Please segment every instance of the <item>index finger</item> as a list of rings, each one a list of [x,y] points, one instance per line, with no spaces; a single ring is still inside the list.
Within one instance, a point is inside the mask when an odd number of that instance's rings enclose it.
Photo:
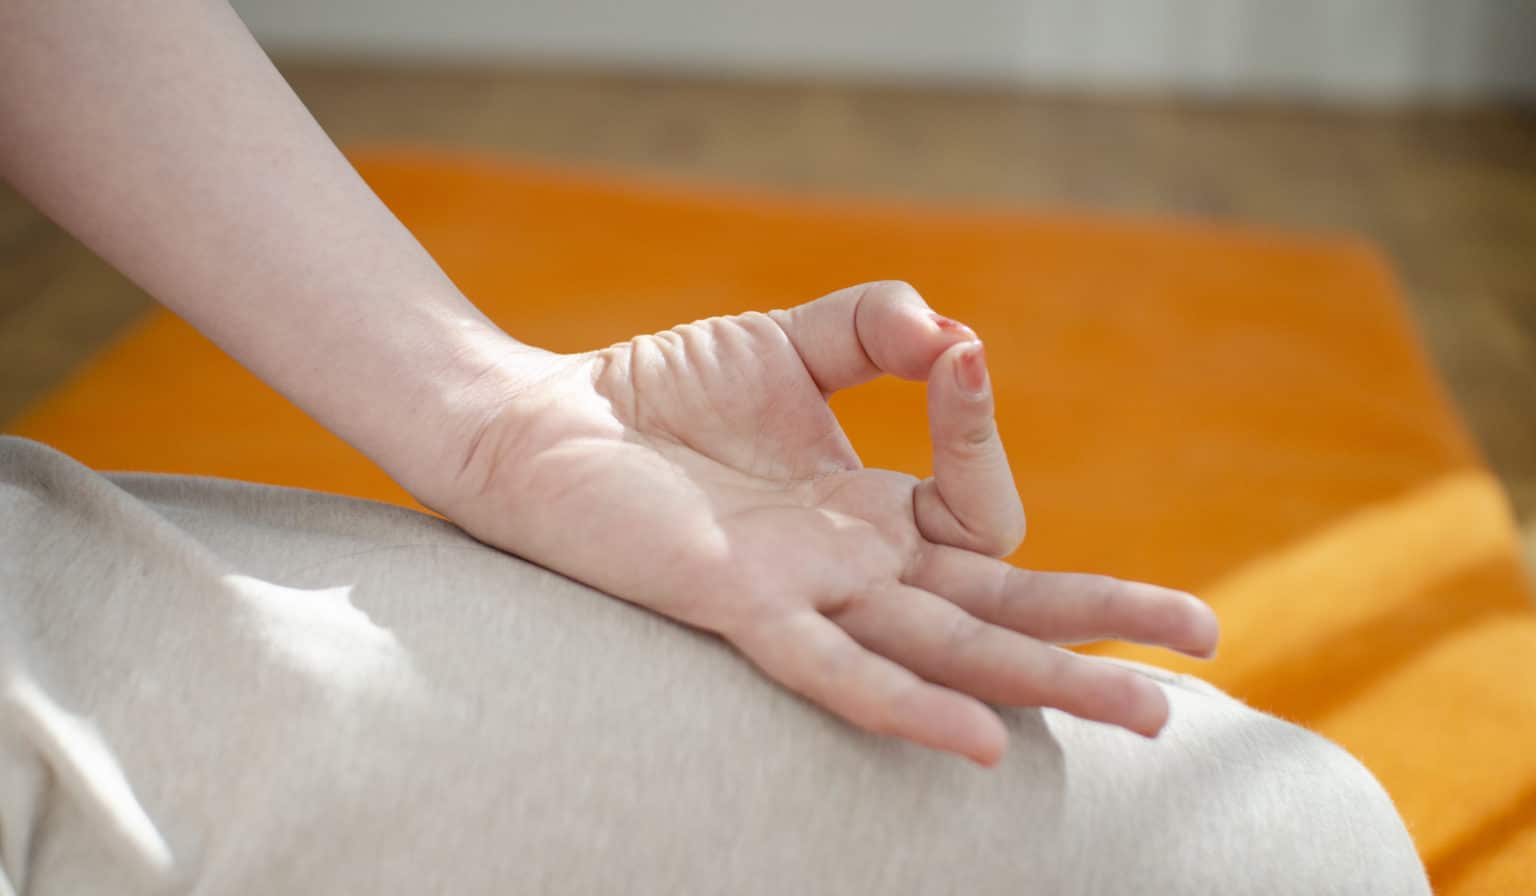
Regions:
[[[930,541],[997,557],[1009,554],[1021,544],[1025,531],[1025,514],[994,418],[994,401],[982,344],[976,340],[950,346],[936,361],[928,379],[928,409],[932,444],[934,476],[918,484],[914,497],[914,515],[919,531]]]

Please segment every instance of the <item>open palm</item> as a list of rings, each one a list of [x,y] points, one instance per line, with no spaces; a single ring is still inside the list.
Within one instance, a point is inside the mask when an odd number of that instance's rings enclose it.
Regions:
[[[1115,636],[1203,655],[1215,649],[1216,622],[1206,605],[1181,592],[1091,575],[1028,572],[999,562],[1023,537],[1024,517],[995,425],[981,344],[968,328],[933,314],[915,291],[897,282],[846,289],[792,310],[703,320],[582,355],[545,355],[541,368],[480,434],[447,514],[477,537],[598,588],[726,638],[772,678],[864,728],[994,763],[1005,748],[1006,730],[985,703],[1053,707],[1152,736],[1169,712],[1160,690],[1135,672],[1052,645]],[[885,373],[927,381],[935,476],[927,480],[863,467],[827,404],[827,395]]]

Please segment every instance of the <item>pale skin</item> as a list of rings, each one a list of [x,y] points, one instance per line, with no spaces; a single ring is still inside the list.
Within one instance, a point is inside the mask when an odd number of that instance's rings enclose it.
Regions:
[[[1024,537],[1024,515],[995,423],[982,343],[968,327],[935,314],[913,288],[898,282],[858,285],[786,310],[707,319],[583,354],[559,355],[519,343],[474,308],[355,173],[288,88],[227,5],[216,0],[166,0],[145,6],[108,0],[0,0],[0,173],[37,205],[259,375],[378,463],[420,500],[486,542],[727,640],[769,677],[858,726],[994,765],[1004,753],[1007,732],[990,704],[1051,707],[1154,737],[1169,719],[1163,692],[1135,672],[1055,646],[1100,638],[1130,639],[1204,657],[1216,649],[1217,621],[1207,606],[1184,592],[1097,576],[1023,571],[1001,561]],[[927,382],[934,478],[863,468],[825,399],[884,373]]]

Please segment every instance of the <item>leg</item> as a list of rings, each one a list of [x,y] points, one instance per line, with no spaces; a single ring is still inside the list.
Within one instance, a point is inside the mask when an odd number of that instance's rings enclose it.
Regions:
[[[1416,854],[1390,802],[1366,771],[1333,745],[1189,680],[1163,676],[1176,720],[1157,742],[1046,711],[1006,710],[1013,746],[999,769],[981,770],[963,761],[861,733],[766,681],[721,642],[477,544],[441,521],[395,508],[296,491],[169,477],[100,477],[33,443],[0,439],[0,519],[9,535],[0,551],[0,581],[22,583],[0,598],[0,862],[20,892],[609,893],[1428,892]]]

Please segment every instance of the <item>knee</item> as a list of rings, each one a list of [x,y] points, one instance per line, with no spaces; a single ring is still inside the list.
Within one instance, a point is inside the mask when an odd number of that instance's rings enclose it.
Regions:
[[[1270,820],[1266,826],[1271,839],[1288,840],[1298,862],[1313,856],[1319,889],[1345,893],[1426,894],[1430,892],[1424,869],[1410,834],[1390,797],[1372,773],[1345,749],[1317,734],[1271,717],[1263,717],[1271,727],[1284,726],[1299,745],[1289,776],[1293,782],[1297,812],[1289,818]]]
[[[1205,685],[1182,680],[1167,686],[1177,721],[1172,732],[1194,777],[1205,782],[1196,788],[1222,830],[1205,833],[1228,844],[1226,867],[1217,869],[1216,892],[1301,892],[1367,894],[1429,894],[1424,868],[1407,830],[1392,801],[1372,773],[1344,749],[1316,733],[1255,710]]]

